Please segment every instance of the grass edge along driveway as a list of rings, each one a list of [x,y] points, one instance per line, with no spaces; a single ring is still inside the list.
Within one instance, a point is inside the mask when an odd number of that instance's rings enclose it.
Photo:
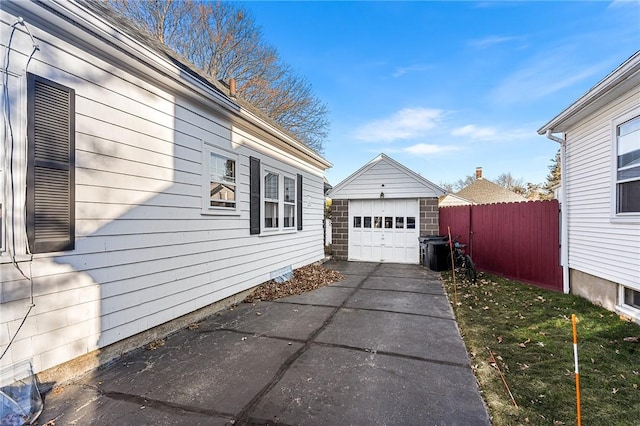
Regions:
[[[450,272],[444,272],[442,277],[484,398],[488,406],[494,425],[577,425],[573,347],[571,315],[577,315],[578,348],[581,391],[581,412],[583,425],[637,425],[640,419],[640,325],[623,320],[616,314],[595,305],[581,297],[553,292],[483,273],[475,284],[457,280],[456,290],[458,303],[454,305],[454,288]],[[516,408],[501,378],[498,369],[502,373],[518,407]],[[489,348],[493,352],[495,362],[490,362]]]

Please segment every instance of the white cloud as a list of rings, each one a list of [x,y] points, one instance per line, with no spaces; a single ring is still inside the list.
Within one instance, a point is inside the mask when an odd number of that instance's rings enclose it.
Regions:
[[[422,64],[415,64],[409,66],[396,68],[392,75],[394,77],[399,77],[410,72],[415,72],[424,71],[430,68],[430,65]]]
[[[446,152],[459,151],[461,148],[457,146],[440,145],[420,143],[414,145],[403,148],[402,151],[415,155],[429,155],[442,153]]]
[[[500,44],[521,39],[521,37],[507,36],[501,36],[491,35],[493,36],[488,36],[481,39],[471,40],[469,43],[471,46],[483,49],[488,48]]]
[[[467,137],[473,140],[491,141],[498,142],[517,140],[538,136],[534,130],[512,129],[514,130],[504,130],[493,127],[489,127],[477,126],[473,124],[469,124],[452,130],[450,135],[457,136]]]
[[[405,108],[400,110],[388,117],[370,122],[363,125],[356,129],[355,136],[356,139],[369,142],[393,142],[393,141],[410,139],[421,136],[427,131],[434,128],[444,116],[445,112],[439,109],[417,108]]]
[[[560,49],[556,52],[547,56],[542,55],[532,58],[508,76],[490,93],[491,101],[504,105],[511,105],[521,103],[527,103],[545,98],[561,90],[589,80],[595,81],[598,76],[605,75],[610,66],[606,60],[596,64],[589,64],[576,60],[569,50]]]
[[[640,5],[640,2],[637,0],[613,0],[608,6],[608,8],[625,7],[636,7]]]
[[[452,135],[457,136],[467,136],[473,139],[487,139],[494,138],[498,132],[493,128],[487,127],[480,127],[472,124],[470,125],[466,125],[462,127],[454,129],[451,132]]]

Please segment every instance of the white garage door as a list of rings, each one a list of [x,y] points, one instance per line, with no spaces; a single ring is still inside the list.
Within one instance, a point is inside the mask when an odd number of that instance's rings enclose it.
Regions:
[[[349,206],[349,239],[348,256],[350,260],[403,263],[419,263],[419,203],[417,199],[403,200],[379,199],[381,200],[351,200]]]

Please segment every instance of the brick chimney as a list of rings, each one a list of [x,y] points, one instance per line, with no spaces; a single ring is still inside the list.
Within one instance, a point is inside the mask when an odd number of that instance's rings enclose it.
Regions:
[[[482,179],[482,167],[476,167],[476,169],[475,173],[476,179]]]

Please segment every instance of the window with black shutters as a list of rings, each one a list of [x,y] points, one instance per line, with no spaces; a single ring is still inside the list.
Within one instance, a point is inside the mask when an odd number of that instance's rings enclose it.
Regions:
[[[75,94],[74,90],[33,74],[28,74],[28,112],[27,215],[27,235],[31,254],[74,249],[75,240]]]

